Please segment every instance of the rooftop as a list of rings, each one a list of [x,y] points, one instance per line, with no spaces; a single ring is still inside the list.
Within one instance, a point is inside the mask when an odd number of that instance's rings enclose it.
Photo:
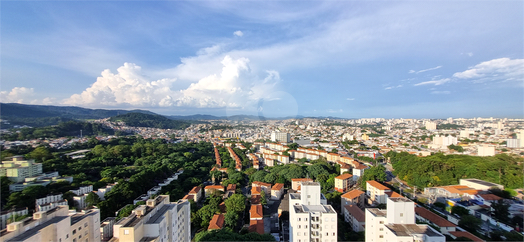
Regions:
[[[355,190],[357,189],[353,190],[352,190],[346,193],[341,196],[343,198],[349,199],[353,199],[358,197],[362,195],[363,193],[364,195],[364,192],[359,190]]]
[[[331,205],[294,205],[295,212],[298,213],[320,212],[323,213],[336,213],[334,209],[333,209]]]
[[[357,207],[358,206],[352,205],[346,205],[344,207],[352,217],[354,217],[357,221],[361,222],[365,222],[365,215],[364,211]]]
[[[387,211],[385,210],[380,209],[376,208],[367,208],[366,210],[370,212],[376,216],[377,217],[386,217],[387,215]]]
[[[353,175],[346,173],[341,175],[340,175],[336,177],[335,178],[335,179],[339,179],[343,180],[350,179]]]
[[[429,221],[436,225],[440,227],[456,227],[456,225],[445,219],[434,213],[430,211],[425,208],[421,207],[415,207],[415,213]]]
[[[462,180],[478,184],[491,187],[498,186],[496,187],[501,186],[502,186],[502,185],[494,183],[488,182],[483,180],[475,179],[460,179]]]
[[[437,232],[427,225],[409,224],[386,224],[385,227],[398,236],[409,236],[415,234],[424,234],[430,237],[438,237],[443,236],[443,235]]]
[[[379,190],[389,190],[391,189],[387,187],[380,183],[376,181],[372,180],[373,181],[367,181],[367,185],[373,186],[374,187]]]

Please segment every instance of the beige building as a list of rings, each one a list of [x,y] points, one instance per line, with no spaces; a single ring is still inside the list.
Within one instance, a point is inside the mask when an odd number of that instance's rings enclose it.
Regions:
[[[353,183],[352,175],[347,173],[335,177],[334,182],[334,184],[335,190],[342,193],[347,192],[352,185]]]
[[[7,242],[35,242],[39,241],[44,242],[52,241],[65,242],[96,242],[100,241],[100,214],[98,209],[89,210],[79,213],[69,214],[68,206],[59,206],[44,212],[35,212],[32,217],[26,218],[20,221],[9,224],[6,229],[1,232],[0,240]]]
[[[368,204],[382,204],[386,203],[387,195],[386,193],[391,191],[389,188],[380,183],[376,181],[367,181],[366,188],[367,189],[366,194],[369,200]]]
[[[6,176],[12,181],[17,183],[20,182],[24,182],[26,177],[31,177],[36,176],[42,174],[42,163],[35,163],[34,160],[24,160],[22,156],[14,156],[11,161],[2,161],[2,164],[0,166],[0,176]]]
[[[191,240],[190,215],[190,203],[186,200],[180,200],[177,202],[169,202],[169,195],[161,195],[154,199],[147,200],[146,205],[141,205],[132,211],[132,214],[116,223],[113,227],[113,237],[109,242],[118,242],[131,241],[135,242],[144,241],[153,241],[157,242],[166,241],[175,241],[186,242]]]
[[[483,180],[475,179],[460,179],[459,182],[460,185],[462,185],[470,187],[478,190],[482,190],[484,191],[488,190],[492,188],[498,188],[502,190],[504,190],[504,186],[502,185],[489,182]]]
[[[15,209],[3,211],[0,212],[0,225],[2,230],[5,229],[9,218],[14,217],[18,217],[23,216],[28,214],[28,209],[27,207],[25,208]]]

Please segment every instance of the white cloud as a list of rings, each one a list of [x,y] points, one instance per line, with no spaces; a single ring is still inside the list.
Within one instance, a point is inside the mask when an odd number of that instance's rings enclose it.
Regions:
[[[423,82],[415,84],[414,85],[414,86],[427,85],[433,84],[436,85],[441,85],[450,81],[452,80],[449,78],[445,78],[443,79],[435,80]]]
[[[436,66],[436,67],[425,69],[417,71],[413,70],[411,70],[407,73],[416,73],[416,74],[425,72],[438,69],[442,67],[443,66]]]
[[[327,109],[329,110],[325,110],[329,113],[342,113],[343,111],[343,109],[335,110],[331,109]]]
[[[390,86],[385,88],[385,90],[388,90],[402,87],[404,85],[398,85],[396,86]]]
[[[431,94],[450,94],[450,91],[432,91]]]
[[[347,98],[348,101],[352,101],[356,99],[355,98]]]
[[[34,97],[34,89],[32,88],[20,87],[15,87],[10,91],[1,91],[0,94],[0,102],[7,103],[36,103],[36,100],[32,97]]]
[[[465,71],[455,73],[453,77],[461,79],[474,79],[479,82],[490,81],[495,81],[499,80],[504,81],[508,80],[523,81],[524,79],[524,59],[518,59],[501,58],[483,62],[472,67]]]
[[[238,30],[239,31],[235,31],[233,34],[236,36],[241,37],[244,35],[242,31]]]
[[[192,83],[186,88],[172,88],[178,80],[166,78],[154,81],[141,73],[141,67],[131,63],[126,63],[118,69],[116,75],[109,70],[104,70],[101,77],[98,77],[96,82],[80,94],[74,94],[63,102],[64,104],[94,106],[119,106],[124,105],[154,107],[171,107],[176,106],[206,108],[226,107],[231,108],[244,108],[253,106],[259,99],[271,99],[273,93],[278,90],[277,86],[280,81],[279,73],[272,70],[266,71],[266,76],[263,80],[250,70],[248,58],[242,58],[234,59],[226,55],[221,62],[222,70],[220,74],[212,74]],[[194,69],[198,71],[200,65]]]

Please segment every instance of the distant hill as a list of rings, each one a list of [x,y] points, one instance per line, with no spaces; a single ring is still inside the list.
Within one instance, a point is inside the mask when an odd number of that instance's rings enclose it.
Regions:
[[[184,129],[190,126],[190,123],[188,122],[177,120],[173,120],[161,115],[154,114],[134,113],[127,113],[110,118],[110,121],[121,121],[126,123],[126,125],[136,127],[148,127],[166,129]]]
[[[0,117],[4,120],[8,120],[9,124],[2,124],[2,128],[9,128],[15,125],[26,125],[34,127],[41,127],[53,125],[57,125],[58,123],[73,120],[98,119],[111,117],[132,112],[139,113],[156,114],[152,112],[144,110],[115,110],[91,109],[69,106],[30,105],[13,103],[0,103]]]
[[[186,116],[176,115],[166,116],[167,118],[175,120],[217,120],[224,119],[223,117],[219,117],[211,115],[207,115],[197,114],[195,115],[190,115]]]
[[[103,127],[103,125],[98,123],[92,123],[77,121],[68,121],[66,122],[62,122],[55,126],[46,127],[28,128],[23,128],[16,132],[1,134],[0,139],[5,140],[11,141],[20,140],[26,140],[42,138],[54,138],[70,136],[78,137],[82,134],[83,136],[100,135],[111,135],[115,132],[111,129]]]

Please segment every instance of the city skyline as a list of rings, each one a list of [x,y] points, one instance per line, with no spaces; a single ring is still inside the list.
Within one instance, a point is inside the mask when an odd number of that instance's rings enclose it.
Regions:
[[[4,2],[2,8],[2,71],[1,102],[10,102],[110,109],[144,109],[166,115],[208,114],[222,116],[242,114],[268,117],[315,116],[350,118],[368,118],[373,117],[396,118],[498,117],[519,118],[524,116],[523,102],[524,63],[522,2],[479,2],[471,3],[399,2],[387,3],[365,2],[314,2],[300,3],[279,1],[270,3],[252,2],[158,2],[152,3],[130,2]]]

